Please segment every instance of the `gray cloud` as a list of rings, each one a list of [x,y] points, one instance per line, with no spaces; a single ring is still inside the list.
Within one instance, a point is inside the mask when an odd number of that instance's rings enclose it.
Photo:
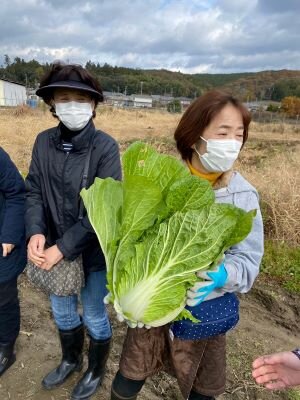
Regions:
[[[62,58],[71,62],[85,62],[90,59],[96,62],[143,68],[166,68],[191,72],[211,72],[252,71],[266,69],[280,69],[284,68],[299,69],[300,59],[298,18],[300,10],[300,2],[296,0],[279,1],[275,0],[188,0],[125,0],[121,2],[115,0],[95,0],[85,1],[79,0],[3,0],[1,4],[0,29],[0,55],[8,54],[12,57],[18,56],[28,59],[34,57],[41,61],[51,61],[58,58]]]
[[[278,0],[260,0],[258,3],[258,9],[263,12],[267,14],[276,14],[289,13],[291,12],[299,15],[300,9],[300,2],[297,0],[284,0],[286,1]]]

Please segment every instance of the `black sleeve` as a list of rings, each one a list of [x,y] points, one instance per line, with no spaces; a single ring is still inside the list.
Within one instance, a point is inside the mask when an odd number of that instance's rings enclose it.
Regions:
[[[29,172],[25,180],[26,190],[26,206],[25,219],[26,235],[27,241],[32,236],[36,234],[40,234],[47,235],[47,229],[45,213],[43,201],[42,197],[42,193],[39,162],[38,155],[38,137],[33,148],[32,157]]]
[[[3,222],[0,233],[0,243],[4,243],[17,245],[21,244],[21,241],[24,234],[25,188],[24,182],[18,170],[6,152],[0,149],[0,190],[5,200],[5,208]]]
[[[79,221],[64,233],[63,237],[57,240],[56,244],[65,257],[70,260],[74,260],[76,258],[88,247],[91,240],[95,238],[95,233],[92,226],[89,221],[87,215],[80,221]],[[120,181],[122,176],[119,149],[117,143],[113,141],[110,145],[104,155],[99,162],[96,177],[103,178],[111,177]]]

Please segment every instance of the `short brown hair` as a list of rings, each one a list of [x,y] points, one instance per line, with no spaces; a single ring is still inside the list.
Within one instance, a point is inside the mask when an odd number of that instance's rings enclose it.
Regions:
[[[205,129],[216,115],[222,108],[228,104],[231,104],[239,110],[242,116],[244,129],[243,132],[243,144],[245,143],[248,137],[248,129],[251,119],[250,113],[244,105],[237,99],[228,93],[216,90],[214,90],[206,93],[195,100],[187,109],[183,115],[175,131],[174,136],[178,150],[183,160],[191,160],[193,152],[192,147],[199,139]]]

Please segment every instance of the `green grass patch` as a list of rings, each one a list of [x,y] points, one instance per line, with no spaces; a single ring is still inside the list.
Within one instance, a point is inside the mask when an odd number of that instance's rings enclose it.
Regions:
[[[278,243],[270,240],[265,241],[265,252],[262,263],[262,272],[280,280],[286,289],[293,293],[300,293],[300,248],[296,248],[290,247],[287,243],[283,242]]]
[[[288,399],[291,400],[300,400],[300,391],[298,390],[289,390],[288,393]]]

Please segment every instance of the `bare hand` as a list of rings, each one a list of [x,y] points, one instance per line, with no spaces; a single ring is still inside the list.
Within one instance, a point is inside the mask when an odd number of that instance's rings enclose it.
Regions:
[[[134,322],[129,320],[125,317],[123,313],[117,313],[117,318],[119,322],[125,322],[129,328],[143,328],[150,329],[151,327],[150,325],[146,325],[142,322]]]
[[[143,328],[150,329],[151,327],[150,325],[146,325],[142,322],[135,322],[130,320],[125,316],[120,308],[119,308],[117,312],[117,318],[119,322],[125,322],[129,328]],[[103,301],[105,305],[106,304],[112,303],[112,294],[110,292],[104,297]]]
[[[2,245],[3,253],[3,257],[5,257],[11,253],[15,246],[16,245],[12,244],[3,243]]]
[[[40,265],[40,268],[47,270],[49,270],[60,261],[63,259],[63,255],[61,251],[59,249],[57,245],[54,245],[45,250],[44,254],[45,256],[44,262]]]
[[[263,384],[267,389],[276,390],[300,385],[300,361],[298,357],[290,351],[277,353],[260,357],[253,362],[253,366],[252,375],[258,384]]]
[[[35,265],[40,266],[44,262],[45,258],[44,250],[46,239],[44,235],[40,234],[36,234],[31,237],[29,242],[28,245],[28,256],[29,260],[33,262]]]

